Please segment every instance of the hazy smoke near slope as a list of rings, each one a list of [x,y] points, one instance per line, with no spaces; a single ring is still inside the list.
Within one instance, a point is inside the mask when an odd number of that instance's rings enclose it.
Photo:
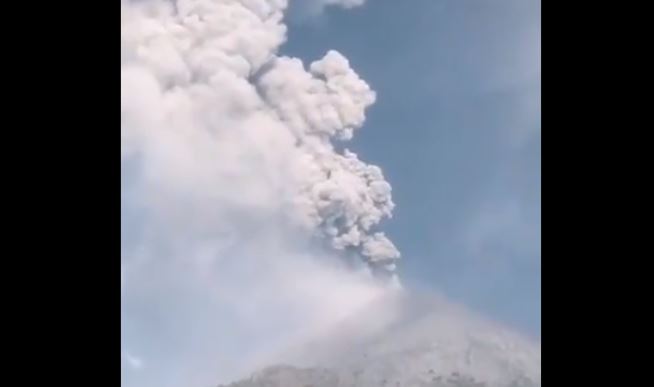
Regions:
[[[308,342],[304,346],[278,356],[279,362],[264,368],[248,377],[222,387],[261,387],[268,386],[291,387],[378,387],[382,386],[407,387],[541,387],[540,364],[540,346],[521,336],[485,320],[436,295],[420,295],[398,291],[370,304],[358,313]]]
[[[394,267],[400,253],[377,227],[392,212],[391,188],[379,168],[364,163],[351,151],[337,152],[333,142],[349,140],[365,120],[365,109],[375,101],[375,93],[350,67],[347,59],[333,50],[306,67],[300,60],[277,55],[287,33],[282,17],[288,5],[285,0],[122,0],[121,53],[122,251],[121,266],[123,353],[123,386],[192,386],[215,382],[247,370],[254,358],[265,362],[265,353],[344,317],[383,292],[395,280]],[[347,7],[361,2],[339,2]]]

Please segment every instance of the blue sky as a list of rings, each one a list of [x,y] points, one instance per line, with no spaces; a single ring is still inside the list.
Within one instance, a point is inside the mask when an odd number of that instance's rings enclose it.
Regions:
[[[345,55],[359,75],[377,91],[378,101],[369,111],[365,126],[348,146],[365,160],[381,166],[392,185],[396,207],[393,219],[385,223],[385,228],[404,255],[399,270],[407,285],[441,291],[483,313],[536,337],[541,337],[541,219],[540,0],[407,0],[369,0],[365,6],[347,11],[328,8],[324,14],[309,21],[297,17],[290,26],[288,42],[283,50],[308,62],[320,58],[328,49],[336,49]]]

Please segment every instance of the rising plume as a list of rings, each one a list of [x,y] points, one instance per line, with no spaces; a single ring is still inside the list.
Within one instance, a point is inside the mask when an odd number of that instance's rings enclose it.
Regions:
[[[366,110],[375,100],[375,92],[359,77],[342,54],[332,50],[311,63],[279,54],[287,35],[284,15],[289,4],[284,0],[127,0],[121,2],[121,92],[122,216],[123,229],[121,271],[124,370],[123,383],[129,386],[187,386],[233,377],[266,359],[267,353],[344,317],[398,283],[394,267],[401,254],[380,229],[381,222],[392,215],[391,187],[379,167],[367,164],[344,146],[364,124]],[[341,6],[361,5],[359,1],[345,2]],[[337,5],[331,0],[322,5]]]

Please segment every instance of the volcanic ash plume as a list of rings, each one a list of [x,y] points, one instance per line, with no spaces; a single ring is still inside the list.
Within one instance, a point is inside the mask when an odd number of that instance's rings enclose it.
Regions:
[[[333,249],[357,253],[369,266],[391,272],[400,253],[383,233],[372,231],[392,212],[391,188],[378,167],[365,164],[351,151],[337,152],[331,141],[349,140],[365,121],[365,109],[375,101],[375,93],[351,68],[346,58],[334,50],[305,68],[301,60],[276,55],[285,38],[286,28],[282,21],[286,0],[142,0],[122,3],[122,44],[121,87],[122,147],[124,160],[137,160],[153,196],[172,195],[187,202],[191,213],[211,206],[214,216],[224,216],[223,211],[253,213],[258,217],[282,215],[286,223],[316,237],[325,238]],[[342,5],[356,5],[361,2],[349,1]]]
[[[339,149],[333,144],[350,139],[365,122],[365,111],[375,100],[374,92],[351,68],[345,56],[330,50],[324,57],[305,66],[299,59],[277,55],[287,36],[283,17],[288,5],[286,0],[122,0],[121,57],[122,250],[121,267],[123,344],[124,364],[130,367],[128,386],[186,386],[216,381],[247,366],[250,358],[262,359],[267,346],[284,346],[302,330],[308,332],[344,317],[384,291],[389,283],[379,277],[396,282],[394,271],[399,252],[378,227],[392,212],[391,188],[379,168],[362,162],[353,151]],[[360,5],[361,1],[329,1],[320,4]]]

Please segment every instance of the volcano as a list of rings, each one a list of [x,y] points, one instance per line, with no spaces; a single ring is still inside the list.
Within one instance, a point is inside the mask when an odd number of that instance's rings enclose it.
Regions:
[[[541,386],[540,367],[540,344],[508,329],[484,319],[435,295],[421,296],[404,292],[396,292],[377,301],[337,325],[279,356],[279,365],[267,367],[243,380],[226,385],[230,387],[377,387],[383,386],[404,387],[452,387],[456,386],[519,387]]]

